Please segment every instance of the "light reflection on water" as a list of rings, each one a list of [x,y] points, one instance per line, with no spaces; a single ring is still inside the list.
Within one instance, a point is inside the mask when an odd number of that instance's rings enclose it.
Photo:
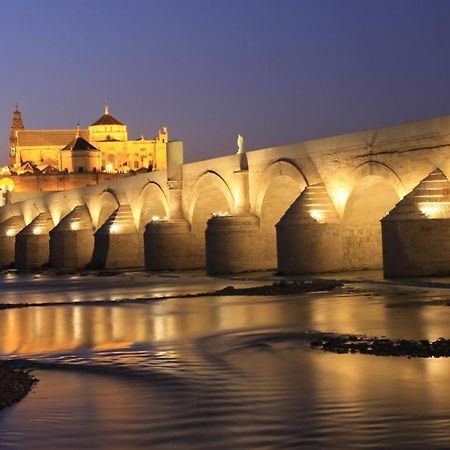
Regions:
[[[0,311],[0,354],[27,359],[52,370],[39,370],[40,381],[35,392],[15,407],[0,413],[0,449],[77,448],[108,449],[153,448],[176,449],[421,448],[450,448],[450,392],[450,359],[420,359],[326,354],[311,349],[284,333],[289,330],[311,330],[363,333],[380,336],[435,339],[440,336],[449,337],[450,307],[412,305],[386,309],[389,304],[429,298],[434,295],[445,295],[446,291],[379,286],[375,295],[370,292],[373,287],[363,286],[367,292],[325,293],[283,297],[216,297],[168,300],[117,306],[54,306]],[[190,291],[192,280],[178,280],[176,290]],[[196,285],[198,289],[209,290],[213,281]]]

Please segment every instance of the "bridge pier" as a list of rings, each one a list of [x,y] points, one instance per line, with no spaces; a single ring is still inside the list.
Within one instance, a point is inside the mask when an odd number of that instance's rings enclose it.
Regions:
[[[15,249],[15,265],[18,270],[28,270],[37,269],[48,263],[49,259],[49,232],[54,226],[50,213],[46,212],[42,212],[27,226],[20,231],[16,236]]]
[[[170,141],[167,147],[167,180],[169,199],[169,219],[161,220],[153,220],[147,224],[144,234],[145,264],[145,270],[153,271],[190,269],[195,267],[195,256],[193,252],[193,246],[191,228],[189,222],[184,219],[182,194],[183,188],[183,141]]]
[[[206,269],[208,274],[229,273],[238,273],[264,269],[262,242],[262,236],[259,218],[250,213],[249,188],[249,175],[247,158],[245,153],[238,153],[240,170],[233,172],[233,182],[234,214],[213,216],[208,220],[205,232]]]
[[[94,246],[93,225],[87,206],[81,205],[76,207],[67,215],[66,215],[54,229],[50,231],[50,248],[49,261],[52,266],[63,269],[79,270],[84,269],[88,266],[92,258]]]
[[[15,246],[16,234],[22,230],[25,226],[24,220],[22,216],[12,216],[0,224],[0,269],[8,268],[14,264],[15,258]]]
[[[145,270],[153,271],[172,270],[181,270],[190,269],[195,267],[195,260],[193,249],[191,226],[184,218],[182,206],[182,174],[181,170],[182,158],[182,142],[172,142],[168,147],[168,153],[169,175],[172,179],[168,180],[169,196],[169,219],[165,220],[152,220],[146,227],[144,234],[145,262]]]
[[[205,236],[206,252],[206,269],[208,274],[229,273],[235,273],[251,271],[262,269],[262,257],[261,234],[258,217],[249,214],[246,215],[215,216],[208,220]]]
[[[287,211],[276,226],[277,244],[278,272],[285,274],[294,274],[315,273],[339,270],[344,268],[343,241],[343,228],[334,206],[329,197],[324,184],[308,185]]]
[[[191,228],[188,222],[183,219],[168,219],[170,220],[152,221],[147,225],[144,235],[145,257],[145,269],[153,271],[170,270],[181,270],[193,268],[195,264],[194,257],[192,250],[192,241]]]
[[[135,225],[130,205],[126,204],[120,206],[98,230],[94,235],[94,248],[91,265],[94,269],[120,269],[143,268],[144,264],[143,249],[143,236],[138,231]]]
[[[442,171],[436,169],[416,186],[382,221],[383,261],[384,276],[388,278],[449,275],[450,270],[450,183]]]

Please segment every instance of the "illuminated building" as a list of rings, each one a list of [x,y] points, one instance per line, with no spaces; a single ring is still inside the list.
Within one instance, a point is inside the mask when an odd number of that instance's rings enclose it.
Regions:
[[[168,131],[165,127],[158,131],[158,135],[153,139],[148,139],[141,135],[138,139],[132,140],[128,139],[127,125],[110,115],[108,105],[105,105],[104,115],[84,129],[46,130],[34,130],[26,129],[23,122],[21,113],[17,106],[13,114],[9,144],[10,168],[11,174],[64,172],[69,173],[94,172],[125,173],[130,171],[160,169],[166,169],[166,147],[168,139]]]

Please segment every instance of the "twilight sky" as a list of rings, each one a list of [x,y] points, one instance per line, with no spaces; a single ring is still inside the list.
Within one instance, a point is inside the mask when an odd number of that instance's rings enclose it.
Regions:
[[[247,150],[297,142],[313,138],[450,114],[450,0],[110,0],[0,0],[0,57],[2,62],[0,74],[0,162],[5,164],[11,115],[16,101],[20,104],[26,128],[34,129],[72,128],[78,120],[83,128],[101,116],[104,102],[109,101],[111,114],[128,124],[130,138],[142,133],[151,138],[160,126],[168,125],[171,138],[185,141],[185,160],[194,161],[236,152],[236,133],[244,134]]]

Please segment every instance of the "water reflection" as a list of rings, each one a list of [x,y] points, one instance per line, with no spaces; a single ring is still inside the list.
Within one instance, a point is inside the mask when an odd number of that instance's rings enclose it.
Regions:
[[[24,355],[61,352],[79,349],[92,349],[126,347],[135,344],[187,339],[223,329],[249,327],[282,323],[283,317],[281,305],[270,303],[255,307],[240,305],[233,307],[226,307],[212,297],[207,300],[173,301],[160,302],[143,306],[139,305],[117,306],[74,306],[15,309],[0,311],[0,353]]]
[[[142,448],[207,450],[211,449],[314,448],[449,448],[450,402],[450,359],[423,359],[327,354],[314,350],[290,337],[285,331],[311,329],[419,339],[448,336],[450,307],[407,305],[415,295],[418,299],[436,295],[431,290],[401,295],[397,287],[381,287],[375,296],[372,291],[342,294],[338,292],[284,297],[214,297],[157,301],[146,304],[124,304],[113,306],[54,306],[0,311],[0,354],[28,357],[54,368],[64,368],[70,371],[45,371],[38,375],[42,380],[35,393],[11,410],[0,413],[0,448],[16,449],[65,448],[119,449]],[[179,282],[177,289],[190,290],[189,284]],[[404,307],[386,308],[393,303],[405,302]]]
[[[184,341],[197,337],[230,330],[294,326],[298,329],[388,336],[393,338],[432,339],[447,335],[447,325],[450,318],[450,308],[444,306],[422,307],[386,308],[386,298],[382,296],[351,295],[343,296],[337,293],[281,297],[211,297],[157,301],[144,304],[122,304],[114,306],[60,306],[0,310],[0,353],[25,355],[60,352],[82,349],[126,348],[135,344],[152,343],[167,341]]]
[[[187,291],[186,278],[178,275],[152,275],[139,272],[135,273],[125,273],[114,276],[98,276],[92,275],[78,276],[62,276],[53,277],[49,275],[33,275],[10,273],[0,275],[0,303],[17,303],[68,302],[131,299],[149,297],[173,296],[188,292],[190,293],[207,292],[220,289],[230,284],[229,280],[218,278],[207,277],[200,274],[191,275]],[[233,284],[239,286],[249,285],[249,282],[234,280]],[[254,280],[250,285],[257,285],[262,283]]]

